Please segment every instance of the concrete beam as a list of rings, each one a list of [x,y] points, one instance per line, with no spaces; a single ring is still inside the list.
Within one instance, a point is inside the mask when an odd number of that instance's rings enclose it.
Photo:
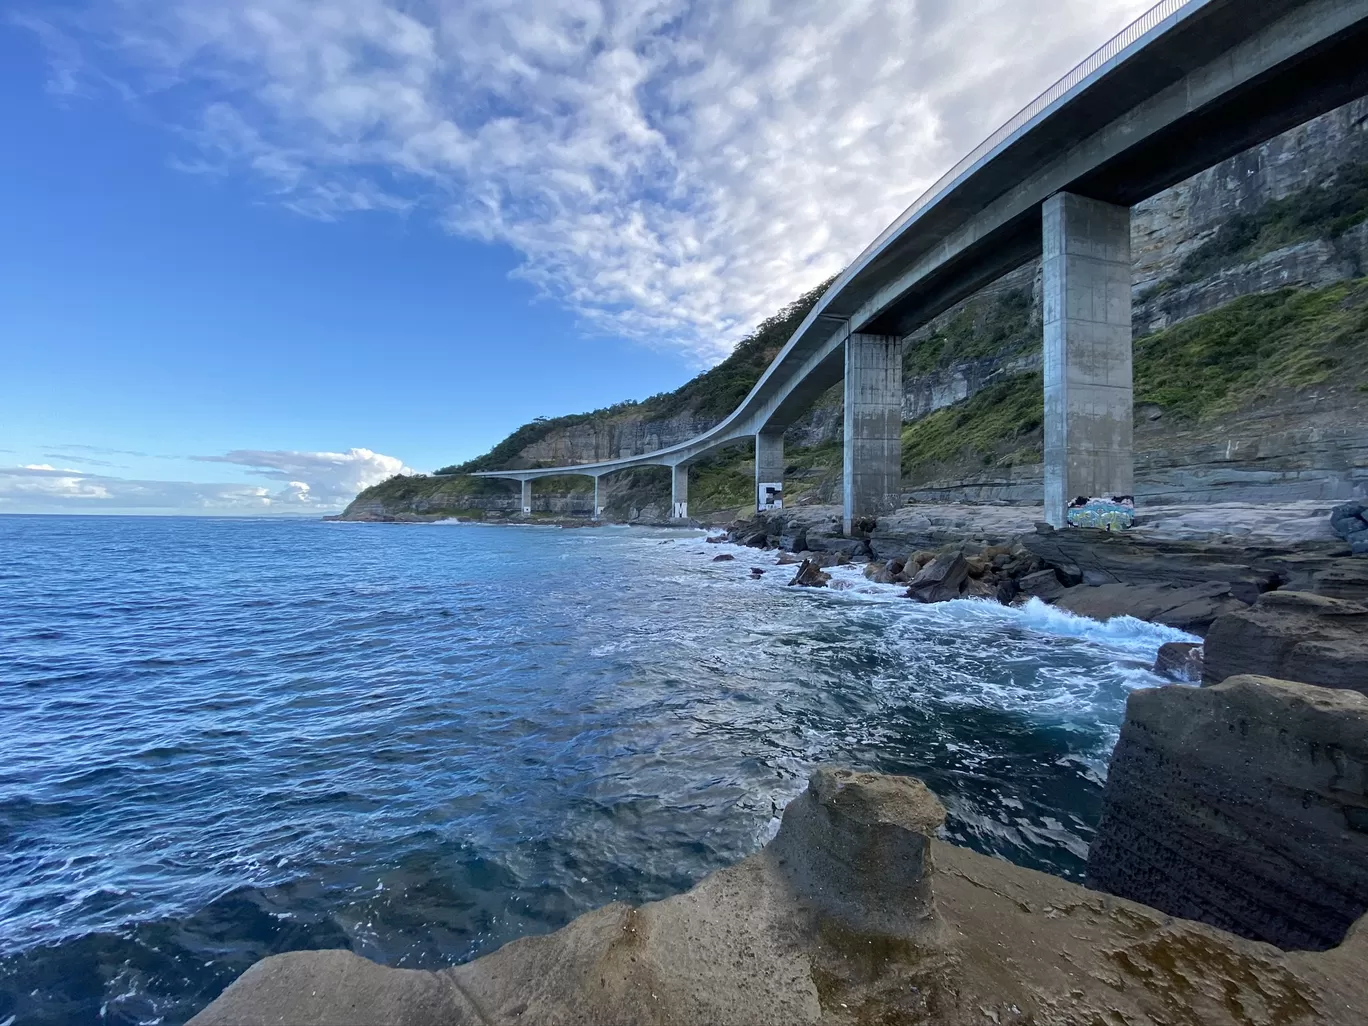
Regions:
[[[781,509],[784,467],[784,446],[782,430],[758,432],[755,437],[755,469],[757,510]]]
[[[524,514],[530,514],[532,511],[532,483],[530,479],[524,479],[521,483],[521,509]]]
[[[688,517],[688,467],[684,463],[671,467],[672,479],[672,510],[671,517],[675,519],[684,519]]]
[[[1043,291],[1045,414],[1045,519],[1056,527],[1064,526],[1068,503],[1072,498],[1133,495],[1133,409],[1131,315],[1132,274],[1129,208],[1061,192],[1045,202],[1043,209]]]
[[[901,415],[903,346],[901,337],[853,334],[846,339],[843,484],[845,534],[850,535],[853,521],[893,509],[901,502]]]

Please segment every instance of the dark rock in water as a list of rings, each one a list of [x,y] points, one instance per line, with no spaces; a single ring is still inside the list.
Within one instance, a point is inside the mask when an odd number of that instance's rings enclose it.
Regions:
[[[753,578],[760,578],[765,574],[765,570],[757,567],[750,568],[750,573]]]
[[[1064,595],[1065,588],[1053,569],[1047,569],[1021,577],[1018,583],[1020,592],[1027,596],[1039,598],[1043,602],[1052,602]]]
[[[796,565],[804,562],[804,557],[786,551],[780,553],[776,561],[777,565]]]
[[[1246,608],[1244,604],[1230,594],[1231,586],[1227,583],[1215,582],[1191,587],[1176,587],[1164,584],[1109,584],[1097,586],[1084,585],[1067,589],[1054,605],[1078,615],[1100,620],[1126,615],[1200,634],[1218,617],[1227,612]]]
[[[961,553],[949,553],[937,557],[923,567],[910,582],[907,597],[923,603],[932,603],[952,600],[960,597],[965,590],[969,572],[968,562]]]
[[[1243,675],[1208,688],[1167,687],[1135,691],[1129,696],[1126,720],[1109,768],[1102,816],[1088,859],[1087,885],[1283,948],[1322,950],[1340,943],[1351,924],[1368,909],[1368,794],[1363,768],[1368,764],[1368,699],[1358,693]]]
[[[1347,540],[1350,545],[1351,553],[1356,556],[1368,555],[1368,527],[1363,530],[1354,532],[1347,536]]]
[[[1220,616],[1212,625],[1206,637],[1204,681],[1211,685],[1233,675],[1259,673],[1331,688],[1348,688],[1368,693],[1368,606],[1340,599],[1300,592],[1277,591],[1264,594],[1253,607]]]
[[[998,602],[1004,605],[1009,605],[1016,599],[1019,593],[1019,583],[1016,578],[1006,577],[1000,582],[995,596]]]
[[[706,543],[711,544],[719,544],[725,542],[728,538],[724,535],[719,535],[717,536],[710,536],[705,539]]]
[[[1200,643],[1178,642],[1167,642],[1159,648],[1152,672],[1177,682],[1196,684],[1201,683],[1203,668],[1203,647]]]
[[[823,572],[817,562],[811,559],[804,559],[793,579],[789,582],[789,586],[814,587],[826,587],[830,581],[830,575]]]
[[[767,547],[768,541],[768,535],[762,531],[760,532],[752,533],[739,540],[739,543],[747,547],[762,548]]]
[[[735,555],[724,553],[713,557],[712,562],[719,562],[734,561],[735,559]]]

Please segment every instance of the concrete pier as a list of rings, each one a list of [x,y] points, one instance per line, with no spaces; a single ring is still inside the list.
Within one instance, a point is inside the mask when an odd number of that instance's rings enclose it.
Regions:
[[[532,511],[532,484],[531,480],[523,480],[521,484],[521,509],[524,514],[530,514]]]
[[[782,494],[784,463],[784,444],[782,431],[762,431],[755,435],[755,473],[757,510],[762,511],[782,508]]]
[[[1076,497],[1133,495],[1133,419],[1130,220],[1129,208],[1060,192],[1043,204],[1043,281],[1045,440],[1044,449],[1045,517],[1055,527],[1064,526],[1068,502]]]
[[[686,464],[680,464],[672,467],[672,508],[671,517],[675,519],[684,519],[688,517],[688,468]]]
[[[903,347],[901,337],[851,333],[845,344],[843,495],[844,499],[843,531],[849,536],[853,520],[882,513],[899,505],[901,497],[901,420]]]
[[[600,476],[596,474],[593,478],[594,483],[593,504],[593,510],[592,519],[600,519],[602,515],[602,507],[600,504]]]

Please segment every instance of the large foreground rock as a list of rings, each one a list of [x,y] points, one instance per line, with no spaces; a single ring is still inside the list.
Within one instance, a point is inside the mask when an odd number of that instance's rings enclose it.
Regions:
[[[192,1022],[196,1024],[472,1024],[507,1023],[660,1024],[872,1024],[1092,1026],[1099,1023],[1290,1026],[1361,1024],[1368,1009],[1368,984],[1361,966],[1368,953],[1368,928],[1327,953],[1288,953],[934,840],[944,810],[918,780],[821,769],[786,811],[779,834],[768,847],[677,897],[635,908],[617,903],[587,914],[552,935],[521,940],[466,965],[431,973],[382,968],[346,952],[298,952],[257,963]]]
[[[1350,688],[1368,693],[1368,605],[1306,593],[1277,591],[1262,596],[1253,607],[1223,615],[1213,622],[1206,637],[1204,681],[1211,684],[1239,674],[1261,674],[1334,688]]]
[[[1248,676],[1203,689],[1175,685],[1131,693],[1126,719],[1110,765],[1101,823],[1089,851],[1087,885],[1246,936],[1290,948],[1323,949],[1337,945],[1368,906],[1368,700],[1358,693]]]

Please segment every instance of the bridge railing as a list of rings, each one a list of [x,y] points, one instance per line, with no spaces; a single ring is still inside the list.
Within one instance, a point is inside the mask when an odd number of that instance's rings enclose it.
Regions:
[[[1201,6],[1206,0],[1163,0],[1133,22],[1029,103],[956,164],[923,193],[879,235],[850,266],[856,267],[863,263],[864,256],[878,250],[885,241],[932,202],[947,186],[1013,134],[1087,78],[1183,8]]]

